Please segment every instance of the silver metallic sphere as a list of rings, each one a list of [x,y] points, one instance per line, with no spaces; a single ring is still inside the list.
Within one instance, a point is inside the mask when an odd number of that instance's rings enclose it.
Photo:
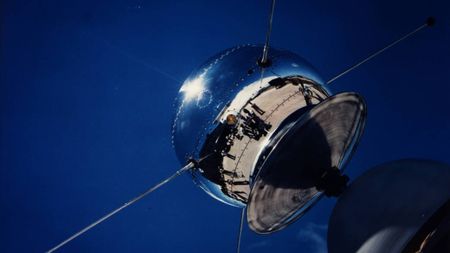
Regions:
[[[286,125],[286,119],[293,113],[302,114],[301,108],[309,108],[330,96],[330,93],[323,83],[322,79],[314,68],[302,58],[292,52],[270,48],[267,67],[258,63],[263,50],[261,46],[245,45],[226,50],[211,58],[191,74],[185,81],[180,89],[176,102],[176,110],[173,123],[172,140],[178,158],[183,165],[190,159],[202,160],[199,169],[192,171],[193,181],[214,198],[233,206],[245,207],[249,196],[251,182],[257,171],[257,166],[264,159],[261,155],[269,142],[270,138],[282,125]]]

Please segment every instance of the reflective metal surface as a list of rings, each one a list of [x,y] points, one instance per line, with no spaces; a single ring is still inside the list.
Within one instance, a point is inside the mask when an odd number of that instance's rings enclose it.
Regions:
[[[283,127],[274,135],[265,149],[261,158],[262,164],[252,186],[247,208],[247,217],[250,228],[256,232],[264,234],[281,230],[299,218],[312,207],[324,192],[319,190],[325,175],[336,174],[342,174],[339,170],[343,170],[350,155],[355,149],[363,130],[366,117],[366,104],[360,95],[350,92],[337,94],[325,100]],[[337,185],[339,193],[344,190],[346,181],[342,185],[336,184],[336,180],[328,180],[325,187],[333,187]]]
[[[395,161],[380,165],[368,171],[354,181],[339,199],[330,218],[328,230],[328,249],[330,253],[345,253],[349,252],[368,253],[382,253],[387,252],[398,253],[421,252],[448,252],[449,247],[445,250],[436,250],[440,245],[426,245],[431,243],[434,236],[438,235],[441,230],[448,237],[450,233],[450,192],[449,188],[450,178],[450,166],[439,162],[415,159],[407,159],[405,160]],[[445,237],[443,240],[438,238],[438,242],[445,242]],[[419,250],[425,248],[431,248],[434,250]]]
[[[246,206],[254,169],[262,150],[267,144],[270,137],[288,116],[301,109],[318,103],[330,95],[322,80],[313,67],[302,58],[290,52],[271,48],[269,52],[270,65],[263,68],[257,65],[262,53],[262,46],[245,45],[226,50],[213,57],[192,73],[186,80],[180,89],[176,102],[176,109],[173,123],[172,140],[178,158],[183,165],[191,158],[195,159],[204,158],[197,170],[192,171],[193,179],[199,186],[216,199],[231,205],[241,207]]]

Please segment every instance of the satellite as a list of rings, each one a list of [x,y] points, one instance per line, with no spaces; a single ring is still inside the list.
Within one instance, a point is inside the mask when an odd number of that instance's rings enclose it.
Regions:
[[[328,234],[329,252],[450,252],[450,166],[432,161],[412,159],[389,162],[371,169],[348,185],[349,178],[343,174],[346,165],[351,158],[363,133],[367,115],[367,106],[362,96],[354,92],[332,94],[328,87],[332,82],[421,30],[434,24],[434,19],[430,18],[417,28],[329,80],[325,81],[307,61],[294,53],[269,47],[275,4],[272,0],[265,45],[243,45],[224,50],[207,61],[186,78],[176,99],[176,109],[172,127],[172,142],[177,156],[183,167],[171,176],[83,229],[48,251],[52,252],[134,203],[183,173],[189,173],[196,184],[212,197],[226,204],[242,209],[237,248],[239,253],[242,227],[246,217],[250,229],[260,234],[269,234],[283,229],[300,218],[324,196],[339,197],[330,219]]]

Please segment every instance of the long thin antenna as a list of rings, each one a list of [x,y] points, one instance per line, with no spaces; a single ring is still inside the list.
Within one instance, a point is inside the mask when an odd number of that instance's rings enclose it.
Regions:
[[[275,4],[276,0],[272,0],[271,9],[270,11],[268,25],[268,29],[266,34],[266,38],[263,50],[263,54],[261,59],[260,64],[262,66],[266,65],[268,62],[268,53],[269,47],[270,37],[272,30],[272,25],[274,12]]]
[[[435,24],[435,20],[433,17],[429,17],[424,24],[423,24],[417,28],[398,39],[389,44],[383,48],[377,51],[361,61],[354,65],[327,81],[326,84],[329,84],[350,72],[370,60],[402,41],[408,38],[423,29],[427,27],[431,27]]]
[[[73,240],[104,221],[108,219],[122,210],[140,200],[149,194],[177,177],[182,174],[182,173],[194,168],[196,163],[191,161],[185,166],[166,179],[137,196],[129,201],[123,204],[123,205],[107,214],[86,227],[81,230],[62,242],[46,252],[49,253],[53,252],[57,250],[69,242]]]
[[[239,228],[238,236],[237,241],[237,253],[240,253],[242,233],[244,220],[246,208],[242,208],[241,212]]]

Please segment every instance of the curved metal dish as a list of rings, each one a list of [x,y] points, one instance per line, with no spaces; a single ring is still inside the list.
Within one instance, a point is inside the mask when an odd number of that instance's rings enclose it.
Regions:
[[[252,185],[247,210],[247,219],[251,229],[259,233],[270,233],[280,230],[299,218],[316,203],[316,202],[323,193],[317,189],[326,173],[333,168],[342,170],[358,143],[363,130],[366,117],[366,106],[362,97],[355,93],[346,92],[330,97],[306,112],[299,115],[291,114],[296,118],[288,121],[273,137],[263,152],[261,159],[258,173]]]

